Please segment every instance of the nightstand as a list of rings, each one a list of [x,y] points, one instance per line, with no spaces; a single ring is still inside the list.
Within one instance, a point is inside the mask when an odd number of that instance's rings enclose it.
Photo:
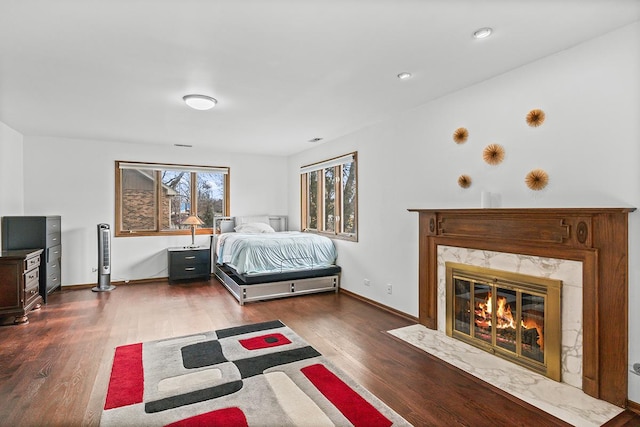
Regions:
[[[168,253],[168,275],[169,281],[200,278],[209,278],[211,273],[211,253],[209,247],[172,247],[167,249]]]

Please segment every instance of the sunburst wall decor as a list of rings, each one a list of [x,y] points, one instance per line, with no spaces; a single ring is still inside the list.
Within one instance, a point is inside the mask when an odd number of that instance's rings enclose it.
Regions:
[[[495,165],[499,164],[503,161],[505,154],[505,150],[501,145],[497,144],[490,144],[484,148],[483,153],[483,158],[485,162],[491,165]]]
[[[465,189],[470,187],[472,183],[472,180],[470,176],[468,175],[463,175],[465,174],[458,176],[458,184],[461,188],[465,188]]]
[[[546,115],[545,114],[543,110],[539,109],[533,109],[527,114],[526,119],[527,124],[532,127],[536,127],[540,126],[544,123]]]
[[[525,178],[525,182],[528,188],[535,191],[538,191],[543,189],[547,186],[549,179],[547,172],[541,169],[534,169],[527,174]]]
[[[453,134],[453,139],[457,144],[461,144],[467,141],[468,137],[469,137],[469,133],[467,129],[463,127],[459,127],[461,128],[456,129]]]

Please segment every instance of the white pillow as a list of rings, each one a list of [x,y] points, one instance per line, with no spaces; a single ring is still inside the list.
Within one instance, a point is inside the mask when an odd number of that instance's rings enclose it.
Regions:
[[[242,224],[235,227],[235,231],[241,233],[272,233],[276,231],[269,225],[264,223],[248,223],[246,224]]]

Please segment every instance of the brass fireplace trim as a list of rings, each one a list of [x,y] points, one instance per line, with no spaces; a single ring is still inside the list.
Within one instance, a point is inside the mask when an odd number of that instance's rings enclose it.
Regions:
[[[446,334],[495,355],[525,367],[557,381],[561,381],[561,351],[562,347],[561,336],[561,297],[562,281],[546,278],[458,263],[446,262]],[[526,358],[495,345],[496,331],[494,327],[491,345],[470,335],[454,330],[453,298],[454,292],[454,278],[460,278],[471,282],[531,293],[545,298],[544,350],[544,364]],[[521,318],[519,309],[516,318]],[[494,298],[497,293],[493,292]]]

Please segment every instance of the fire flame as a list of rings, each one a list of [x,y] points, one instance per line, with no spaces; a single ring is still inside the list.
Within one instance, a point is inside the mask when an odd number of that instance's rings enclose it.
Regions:
[[[496,315],[496,329],[516,329],[517,325],[514,315],[505,297],[496,297],[497,306]],[[475,311],[476,317],[475,322],[478,327],[488,328],[492,326],[492,315],[493,311],[492,302],[492,294],[489,292],[485,302],[479,302]],[[543,327],[534,319],[527,319],[526,323],[523,318],[520,323],[521,328],[526,329],[536,328],[538,334],[538,338],[536,342],[539,346],[540,350],[544,350]]]

